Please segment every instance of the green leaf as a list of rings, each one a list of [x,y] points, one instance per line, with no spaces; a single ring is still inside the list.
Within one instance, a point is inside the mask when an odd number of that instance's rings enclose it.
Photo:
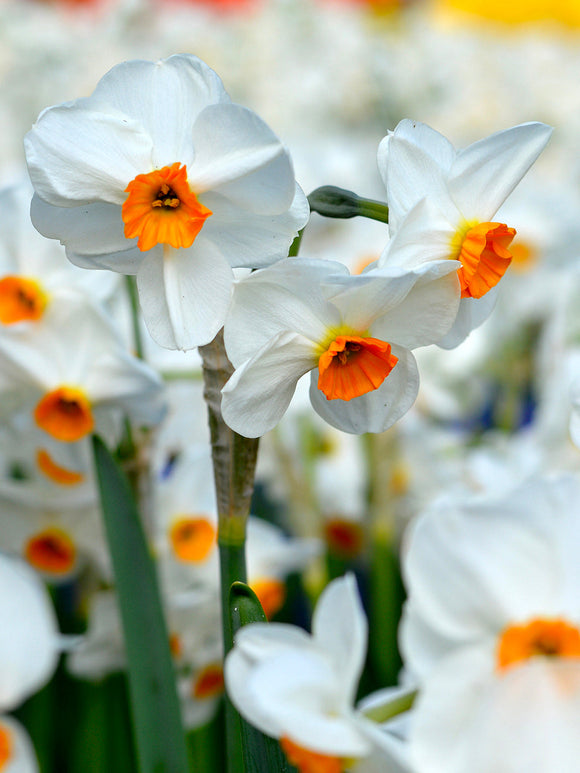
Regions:
[[[246,773],[290,773],[296,769],[290,764],[281,749],[278,741],[263,734],[246,721],[241,719],[241,728],[244,764]],[[244,625],[255,622],[266,622],[266,616],[254,591],[247,584],[240,582],[234,582],[230,589],[230,610],[231,622],[234,635]]]
[[[182,725],[173,667],[154,563],[148,549],[134,498],[127,479],[100,438],[95,436],[92,440],[104,520],[114,571],[126,646],[133,725],[141,773],[187,773],[189,769],[185,736]]]

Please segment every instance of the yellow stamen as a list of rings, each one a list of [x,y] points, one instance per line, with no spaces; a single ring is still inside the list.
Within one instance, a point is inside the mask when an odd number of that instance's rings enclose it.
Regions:
[[[0,771],[3,771],[11,761],[13,757],[13,742],[11,730],[4,724],[0,724]]]
[[[565,658],[580,658],[580,630],[575,626],[562,619],[548,619],[536,618],[525,624],[510,626],[504,630],[498,643],[497,656],[497,670],[503,670],[521,662],[537,656]]]
[[[201,562],[206,560],[216,543],[216,530],[210,521],[203,517],[184,516],[173,523],[169,532],[169,538],[176,557],[180,560],[186,562]]]
[[[74,543],[66,533],[57,528],[49,528],[29,539],[24,550],[25,559],[35,568],[41,571],[59,575],[67,574],[73,568],[76,558],[76,549]]]
[[[91,432],[94,426],[94,420],[89,401],[83,391],[74,387],[62,386],[46,394],[39,402],[34,412],[35,421],[38,426],[59,441],[72,442],[79,440]]]
[[[166,244],[176,248],[190,247],[201,230],[206,220],[213,212],[200,203],[188,184],[186,166],[176,163],[136,177],[124,190],[129,194],[122,207],[122,219],[125,224],[124,233],[126,238],[138,238],[138,248],[145,252],[158,244]]]
[[[223,693],[224,689],[224,683],[223,670],[221,664],[213,663],[203,668],[196,677],[193,687],[192,694],[195,699],[200,700],[216,697]]]
[[[319,372],[318,387],[328,399],[338,399],[349,400],[374,390],[380,386],[398,362],[398,358],[391,354],[391,345],[378,339],[339,335],[331,342],[327,351],[320,356],[318,364]]]
[[[84,478],[83,474],[74,470],[70,470],[56,463],[45,449],[38,449],[36,455],[36,462],[38,467],[43,474],[57,484],[67,486],[72,486],[83,482]]]
[[[0,322],[6,325],[14,324],[23,321],[35,321],[41,318],[47,303],[47,297],[36,280],[18,276],[5,276],[0,281]]]
[[[267,618],[270,619],[280,610],[284,603],[286,596],[286,590],[285,585],[280,579],[263,577],[256,580],[252,580],[251,587],[258,598]]]
[[[291,764],[295,766],[300,773],[342,773],[344,766],[343,762],[340,758],[321,754],[304,748],[296,744],[286,736],[280,737],[280,744],[283,751]]]
[[[364,534],[360,524],[356,522],[338,517],[334,517],[327,520],[324,527],[324,535],[330,551],[333,553],[342,557],[349,558],[355,557],[361,553],[364,542]]]
[[[486,222],[477,224],[467,230],[458,232],[452,240],[453,257],[460,261],[462,266],[458,271],[460,282],[462,298],[480,298],[500,281],[511,262],[512,256],[508,248],[516,233],[515,229],[508,227],[504,224]]]

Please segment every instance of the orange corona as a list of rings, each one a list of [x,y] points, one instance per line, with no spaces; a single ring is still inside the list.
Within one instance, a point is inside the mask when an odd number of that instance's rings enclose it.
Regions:
[[[192,692],[194,698],[198,700],[208,699],[219,696],[224,691],[224,683],[223,670],[221,664],[210,664],[202,669],[196,677]]]
[[[562,619],[546,619],[538,618],[521,625],[514,625],[505,629],[499,641],[497,652],[497,666],[500,671],[536,656],[567,658],[580,658],[580,630],[575,626]]]
[[[46,295],[35,280],[18,276],[6,276],[0,279],[0,323],[8,325],[24,321],[37,321],[42,317],[47,301]]]
[[[49,528],[30,538],[25,547],[24,554],[28,562],[35,568],[43,572],[58,575],[64,575],[71,571],[75,563],[76,557],[75,545],[67,534],[58,528]]]
[[[458,271],[462,298],[480,298],[500,281],[512,261],[512,254],[508,249],[516,233],[515,229],[500,223],[485,222],[476,225],[454,238],[454,244],[461,239],[459,246],[454,251],[454,256],[461,262],[462,266]]]
[[[64,442],[76,442],[91,432],[94,427],[94,419],[89,401],[83,391],[75,387],[63,386],[49,392],[39,401],[34,412],[34,417],[37,425],[57,440]]]
[[[145,174],[141,174],[131,181],[125,190],[128,195],[122,207],[122,218],[125,225],[124,232],[126,238],[138,238],[138,248],[144,252],[159,244],[169,245],[176,248],[190,247],[201,230],[206,220],[213,212],[200,203],[188,184],[186,166],[175,163]]]
[[[82,473],[68,469],[56,463],[46,449],[39,449],[36,454],[36,462],[39,469],[44,475],[57,484],[65,486],[72,486],[80,484],[84,481],[84,476]]]
[[[182,517],[173,523],[169,532],[169,537],[175,556],[183,562],[202,562],[208,557],[216,542],[216,531],[214,527],[205,517]]]
[[[391,345],[378,339],[346,335],[339,335],[331,342],[327,350],[320,356],[318,364],[319,372],[318,387],[329,400],[338,398],[348,400],[362,395],[378,388],[396,365],[398,358],[391,354]]]
[[[11,732],[7,726],[1,723],[0,724],[0,773],[5,770],[13,758],[13,744]]]
[[[299,773],[342,773],[344,767],[341,758],[325,755],[311,751],[300,746],[291,741],[286,735],[279,739],[281,747],[289,761],[293,765],[298,769]]]

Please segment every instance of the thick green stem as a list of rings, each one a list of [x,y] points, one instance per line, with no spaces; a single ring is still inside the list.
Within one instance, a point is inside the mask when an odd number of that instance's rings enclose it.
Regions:
[[[233,581],[246,581],[245,552],[245,536],[253,489],[258,446],[258,440],[245,438],[232,431],[224,422],[221,413],[221,390],[233,372],[233,368],[226,355],[222,331],[212,342],[200,348],[203,365],[204,381],[204,394],[208,409],[218,513],[218,540],[220,555],[222,612],[225,654],[233,647],[232,627],[229,612],[229,592]],[[227,762],[229,773],[238,773],[244,771],[242,745],[241,719],[231,704],[226,701]]]

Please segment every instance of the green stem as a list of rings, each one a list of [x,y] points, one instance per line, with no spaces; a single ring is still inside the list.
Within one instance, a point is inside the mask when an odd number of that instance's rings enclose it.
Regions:
[[[402,713],[411,709],[418,694],[418,690],[410,690],[409,692],[392,699],[382,705],[379,705],[363,710],[364,715],[375,722],[381,723],[385,722]]]
[[[232,431],[224,422],[221,413],[221,390],[233,372],[233,368],[226,355],[222,331],[213,341],[199,349],[203,364],[204,384],[204,396],[207,404],[210,430],[218,512],[218,541],[220,553],[222,616],[225,654],[233,647],[232,626],[229,613],[229,592],[234,581],[246,579],[245,555],[245,532],[253,492],[255,468],[257,458],[258,440],[245,438]],[[226,723],[227,765],[229,773],[243,773],[242,720],[230,702],[226,699]]]
[[[295,257],[298,255],[303,235],[305,229],[304,228],[300,230],[290,246],[289,251],[288,257]]]
[[[144,351],[140,325],[140,310],[136,280],[134,276],[126,275],[125,279],[130,305],[135,355],[140,359],[144,359]]]

